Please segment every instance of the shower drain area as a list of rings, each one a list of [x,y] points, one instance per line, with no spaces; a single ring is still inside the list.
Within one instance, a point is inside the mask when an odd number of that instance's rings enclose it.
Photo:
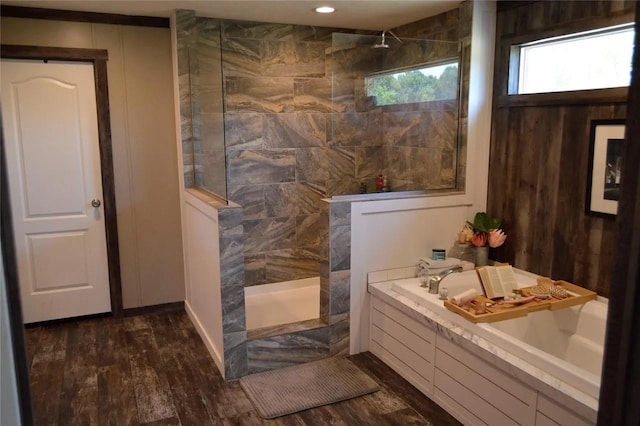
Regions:
[[[245,287],[246,328],[249,335],[254,331],[269,328],[279,328],[279,326],[288,325],[294,326],[298,324],[305,329],[314,328],[321,325],[319,320],[320,296],[320,277],[313,277],[299,280]]]

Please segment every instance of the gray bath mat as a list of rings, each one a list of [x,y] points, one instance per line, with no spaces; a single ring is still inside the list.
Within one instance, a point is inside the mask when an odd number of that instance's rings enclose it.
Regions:
[[[240,379],[240,384],[261,417],[269,419],[324,405],[330,404],[360,396],[380,390],[378,384],[347,359],[341,358],[329,358],[318,361],[250,375]]]

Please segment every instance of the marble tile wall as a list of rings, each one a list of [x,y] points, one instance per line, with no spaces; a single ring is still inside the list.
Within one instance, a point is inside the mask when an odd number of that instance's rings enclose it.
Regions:
[[[245,260],[245,279],[248,286],[314,277],[320,275],[320,242],[323,237],[321,230],[321,200],[326,197],[330,163],[327,136],[327,127],[332,109],[330,76],[326,74],[325,51],[331,44],[331,29],[291,25],[241,22],[222,22],[222,59],[224,78],[225,128],[227,151],[228,197],[244,207]]]
[[[349,327],[351,268],[351,202],[331,202],[329,209],[329,258],[327,267],[329,287],[329,306],[326,313],[328,317],[331,331],[330,336],[330,350],[331,356],[340,355],[345,355],[349,353]]]
[[[365,77],[374,72],[384,72],[460,56],[460,44],[456,42],[415,40],[405,33],[403,42],[393,43],[390,49],[371,50],[371,46],[379,38],[365,35],[336,34],[332,48],[332,63],[334,79],[342,82],[351,81],[354,96],[351,100],[351,111],[333,115],[330,141],[336,161],[330,171],[332,177],[329,192],[333,195],[357,193],[361,182],[365,183],[370,190],[374,188],[374,181],[381,172],[387,177],[392,190],[445,189],[456,189],[458,146],[458,101],[443,101],[384,106],[376,106],[374,98],[367,97],[365,91]]]
[[[248,372],[250,374],[318,360],[330,356],[330,338],[331,328],[326,326],[315,329],[280,335],[258,340],[252,340],[247,343],[248,363],[249,367]]]
[[[470,62],[472,15],[473,9],[473,2],[468,0],[461,3],[458,8],[441,14],[392,29],[394,33],[400,37],[405,37],[452,41],[460,44],[462,60],[460,66],[460,104],[457,122],[457,148],[453,153],[453,167],[455,171],[455,188],[461,191],[465,189],[466,175],[466,166],[468,99]],[[449,153],[443,153],[441,182],[443,185],[448,183],[450,178]]]

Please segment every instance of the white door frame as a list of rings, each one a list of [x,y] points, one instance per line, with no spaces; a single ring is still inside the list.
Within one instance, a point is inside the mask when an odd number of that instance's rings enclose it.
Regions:
[[[100,158],[102,178],[105,225],[111,306],[112,316],[121,317],[123,313],[117,223],[110,120],[106,63],[108,59],[108,51],[100,49],[88,49],[9,45],[2,44],[0,48],[0,58],[6,59],[51,60],[62,61],[89,62],[93,64],[94,72],[99,141]],[[10,286],[14,286],[18,289],[18,281],[6,283]],[[6,222],[2,222],[2,233],[5,233]]]

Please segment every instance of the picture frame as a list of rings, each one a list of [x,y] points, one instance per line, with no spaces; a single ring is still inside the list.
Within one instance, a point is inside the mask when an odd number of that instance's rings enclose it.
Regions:
[[[625,119],[609,119],[607,120],[591,120],[589,156],[588,175],[587,179],[585,211],[587,215],[610,218],[616,218],[620,191],[620,181],[623,143],[625,134]]]

